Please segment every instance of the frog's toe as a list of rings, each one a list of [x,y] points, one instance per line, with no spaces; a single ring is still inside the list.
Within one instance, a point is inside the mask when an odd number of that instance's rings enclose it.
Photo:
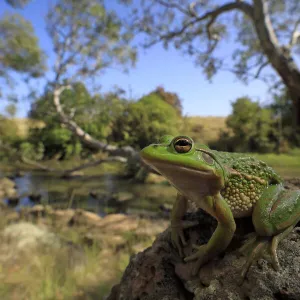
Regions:
[[[203,260],[203,262],[205,258],[207,253],[207,249],[206,245],[196,246],[198,245],[193,245],[193,248],[197,249],[197,251],[191,255],[188,256],[184,258],[184,261],[187,262],[192,261],[197,259],[199,262],[199,260]]]
[[[202,245],[200,246],[196,245],[192,245],[193,248],[198,250],[193,254],[184,258],[185,263],[186,262],[189,262],[195,260],[197,261],[193,264],[192,273],[193,276],[197,275],[201,266],[208,261],[209,257],[207,252],[207,248],[206,245]]]
[[[182,224],[183,229],[186,229],[194,227],[198,225],[199,225],[199,221],[194,221],[184,220],[183,219]]]
[[[275,271],[278,271],[280,268],[279,260],[277,254],[277,250],[279,242],[286,236],[291,229],[289,229],[273,237],[255,237],[257,238],[251,237],[242,247],[242,248],[248,257],[248,258],[242,269],[241,276],[244,279],[250,267],[253,263],[261,258],[265,259],[271,264]]]
[[[238,252],[244,255],[248,255],[251,250],[252,252],[252,248],[253,249],[257,239],[257,235],[256,233],[252,233],[248,235],[246,240],[243,244],[238,250]]]
[[[271,262],[274,269],[274,270],[278,271],[280,270],[280,266],[278,258],[277,253],[273,254],[272,255]]]
[[[242,268],[241,275],[242,280],[244,279],[251,265],[256,261],[264,256],[264,252],[269,242],[266,240],[257,240],[259,241],[255,241],[252,245],[253,245],[252,251],[251,249],[250,254],[248,254],[248,258],[246,262]]]
[[[192,244],[192,248],[196,250],[199,250],[202,246],[203,245]]]

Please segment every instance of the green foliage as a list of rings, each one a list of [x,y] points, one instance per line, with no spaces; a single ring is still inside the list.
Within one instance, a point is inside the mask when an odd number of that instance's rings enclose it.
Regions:
[[[120,18],[112,11],[106,9],[102,0],[93,1],[87,0],[76,1],[72,0],[58,0],[55,4],[49,11],[47,15],[47,30],[52,40],[56,57],[56,62],[55,71],[57,84],[64,84],[67,80],[68,84],[74,80],[81,80],[88,77],[90,80],[102,70],[115,63],[126,65],[131,62],[135,62],[136,52],[130,45],[132,34],[126,30]]]
[[[276,122],[273,117],[273,113],[271,109],[263,108],[256,102],[251,101],[247,96],[242,98],[238,98],[232,105],[233,110],[231,115],[227,118],[227,126],[233,131],[233,136],[229,135],[229,133],[223,133],[218,143],[227,149],[223,150],[229,150],[239,152],[270,152],[275,151],[278,144],[278,138],[276,128]]]
[[[182,102],[178,95],[175,93],[167,92],[163,87],[159,86],[160,87],[157,87],[155,91],[150,94],[155,94],[159,96],[162,99],[173,107],[178,111],[179,115],[182,115]]]
[[[117,117],[123,113],[126,101],[122,99],[119,91],[116,91],[102,95],[98,94],[93,96],[89,93],[83,83],[75,83],[71,90],[65,90],[61,96],[61,103],[65,109],[65,113],[70,116],[81,128],[94,137],[100,140],[105,140],[111,132],[112,124]],[[88,150],[79,142],[79,140],[66,126],[61,124],[52,101],[53,94],[49,92],[44,96],[37,100],[32,106],[29,116],[32,118],[42,120],[46,123],[46,127],[32,130],[29,139],[34,145],[40,141],[45,145],[45,157],[51,157],[59,153],[64,158],[69,158],[74,155],[79,155],[82,151],[88,154]]]
[[[31,0],[5,0],[8,4],[15,8],[22,8],[27,5],[30,1]]]
[[[147,1],[138,1],[136,5],[132,2],[133,10],[132,26],[137,30],[145,34],[144,47],[150,47],[161,42],[165,48],[172,46],[195,59],[196,64],[200,65],[209,79],[222,69],[230,70],[240,79],[245,81],[259,77],[264,70],[269,79],[273,79],[274,73],[265,67],[270,64],[270,57],[266,45],[263,41],[263,31],[271,29],[270,35],[276,35],[276,39],[273,39],[274,45],[279,51],[280,45],[285,45],[287,49],[294,49],[287,55],[293,55],[299,51],[299,38],[293,44],[289,44],[299,22],[300,7],[299,0],[292,0],[264,1],[269,15],[270,26],[266,29],[262,29],[261,23],[265,17],[260,7],[261,1],[215,1],[211,0],[201,1],[180,1],[151,0]],[[227,46],[229,39],[232,43],[232,55],[221,55],[219,49]],[[128,5],[128,0],[118,0],[126,5]]]
[[[42,142],[39,142],[36,146],[28,142],[24,142],[20,144],[19,149],[19,154],[24,157],[28,158],[32,160],[40,160],[43,158],[44,154],[44,146]]]
[[[114,123],[110,139],[120,145],[130,145],[136,148],[142,148],[151,143],[156,142],[163,134],[174,134],[178,133],[182,120],[178,114],[177,110],[173,108],[155,93],[150,93],[149,95],[142,97],[138,102],[130,102],[122,115],[119,116]]]
[[[15,123],[10,121],[10,119],[2,116],[0,114],[0,142],[2,143],[6,143],[10,144],[15,142],[20,139],[19,138],[17,134],[17,127]]]
[[[13,103],[9,104],[5,107],[5,109],[6,113],[10,116],[8,117],[14,117],[16,115],[17,109],[16,105]]]
[[[278,91],[273,95],[273,99],[272,103],[268,106],[274,113],[274,115],[278,121],[278,134],[280,141],[280,143],[284,145],[287,141],[292,146],[300,147],[300,128],[295,128],[296,118],[295,110],[293,108],[293,102],[287,89],[285,88]]]
[[[39,49],[38,40],[34,33],[33,26],[20,15],[16,14],[10,14],[4,16],[0,21],[0,76],[7,78],[9,77],[9,71],[16,71],[34,77],[42,76],[45,70],[44,57],[43,52]]]

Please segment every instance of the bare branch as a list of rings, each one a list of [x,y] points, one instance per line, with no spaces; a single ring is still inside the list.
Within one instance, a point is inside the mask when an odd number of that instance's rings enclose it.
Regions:
[[[81,141],[83,143],[92,149],[104,151],[109,153],[112,155],[131,156],[135,154],[135,150],[129,146],[121,148],[111,145],[105,143],[94,139],[91,135],[86,132],[74,121],[67,116],[64,111],[60,101],[60,96],[63,91],[72,87],[69,84],[64,86],[56,86],[53,93],[53,101],[56,111],[58,114],[62,123],[66,125],[68,129],[72,131]]]
[[[174,8],[183,13],[183,14],[190,15],[190,10],[188,9],[183,8],[182,6],[177,3],[171,1],[157,0],[156,1],[156,2],[166,7],[167,8]]]
[[[46,166],[35,161],[31,160],[28,158],[24,156],[22,156],[21,159],[22,162],[26,164],[34,167],[39,169],[40,170],[49,172],[60,171],[62,170],[55,169],[47,166]]]
[[[289,46],[287,46],[291,49],[297,42],[300,37],[300,18],[295,24],[294,29],[292,33],[291,38],[289,44]]]
[[[234,10],[239,10],[243,12],[247,15],[253,18],[253,8],[250,4],[243,2],[231,2],[220,6],[213,10],[206,13],[201,16],[194,17],[191,21],[185,23],[179,30],[171,31],[165,34],[159,36],[159,38],[152,42],[146,45],[148,47],[163,40],[167,40],[182,35],[187,29],[191,27],[195,24],[202,21],[207,20],[209,20],[207,26],[208,30],[219,16],[224,13],[227,12]],[[158,0],[156,1],[160,1],[162,0]]]
[[[108,162],[119,162],[126,163],[127,161],[127,159],[123,157],[119,156],[112,156],[110,157],[104,158],[89,162],[76,167],[65,171],[64,172],[62,176],[63,177],[65,178],[71,176],[72,174],[73,173],[77,171],[91,167],[94,167],[100,164]]]
[[[265,67],[269,65],[269,61],[267,61],[262,64],[261,65],[258,69],[255,75],[254,76],[255,79],[259,78],[260,74]]]
[[[65,170],[53,168],[44,165],[30,159],[26,157],[22,156],[21,158],[22,162],[26,164],[34,167],[42,171],[49,172],[51,172],[62,173],[61,177],[66,178],[72,176],[72,174],[76,172],[77,171],[85,169],[90,167],[94,167],[100,164],[108,162],[117,162],[126,163],[127,159],[123,157],[119,156],[113,156],[96,160],[94,161],[90,161],[73,168]]]

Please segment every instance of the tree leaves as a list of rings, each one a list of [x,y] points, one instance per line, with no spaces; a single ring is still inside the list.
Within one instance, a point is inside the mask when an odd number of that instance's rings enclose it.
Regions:
[[[0,68],[2,76],[7,76],[9,71],[11,70],[30,75],[31,77],[36,77],[42,76],[46,68],[45,63],[45,56],[39,47],[37,38],[35,35],[31,24],[18,14],[7,14],[0,21]]]
[[[15,8],[22,8],[26,6],[31,0],[5,0],[7,3],[8,4]]]
[[[262,0],[254,1],[216,1],[210,0],[202,1],[174,0],[170,1],[160,0],[153,0],[145,1],[141,0],[133,9],[134,15],[131,25],[139,32],[144,33],[145,39],[143,45],[148,48],[157,43],[162,43],[165,49],[172,45],[184,53],[194,57],[196,63],[202,67],[209,80],[220,70],[230,70],[240,79],[246,83],[252,79],[260,78],[271,83],[273,77],[276,72],[270,68],[265,68],[269,63],[270,59],[266,54],[266,45],[263,48],[254,25],[257,21],[254,16],[255,9]],[[300,0],[283,1],[265,1],[269,7],[269,15],[264,16],[269,20],[273,23],[268,24],[273,27],[280,43],[288,46],[294,28],[300,14]],[[226,47],[229,40],[232,47],[232,54],[231,59],[223,59],[220,49]],[[292,50],[291,54],[295,54],[299,48],[299,43],[295,43]],[[279,43],[273,47],[280,47]]]
[[[62,84],[63,81],[73,82],[77,80],[84,80],[88,77],[96,76],[100,72],[106,68],[114,64],[118,64],[125,66],[130,63],[134,63],[136,57],[134,49],[128,44],[133,37],[131,33],[126,30],[118,16],[112,11],[107,11],[102,0],[94,1],[84,0],[80,1],[68,0],[59,0],[49,12],[47,16],[47,29],[53,42],[56,56],[56,64],[54,70],[56,74],[56,84]]]

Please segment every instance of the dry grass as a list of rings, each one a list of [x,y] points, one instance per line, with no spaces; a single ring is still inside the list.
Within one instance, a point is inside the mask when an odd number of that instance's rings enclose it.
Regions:
[[[16,233],[7,237],[3,232],[7,232],[8,220],[0,210],[0,237],[1,241],[0,248],[0,299],[11,300],[32,300],[73,299],[77,300],[102,299],[108,294],[112,286],[118,282],[129,261],[130,256],[150,246],[155,238],[154,230],[146,231],[154,226],[149,226],[150,221],[139,220],[137,231],[127,230],[126,224],[112,231],[110,225],[106,230],[102,225],[101,230],[86,225],[70,226],[61,225],[61,223],[52,223],[50,219],[33,219],[32,222],[37,226],[37,230],[25,225],[30,223],[16,223],[20,229],[11,228],[9,232],[23,232],[22,236]],[[37,246],[29,246],[33,239],[28,237],[40,237],[39,229],[46,232],[37,240]],[[95,238],[92,242],[85,238],[93,232]],[[131,220],[124,218],[128,226],[132,225]],[[54,238],[53,242],[49,242],[49,232]],[[160,232],[164,230],[158,226],[155,230]],[[161,226],[166,227],[164,220]],[[26,247],[24,242],[24,238],[27,242]],[[38,231],[38,235],[33,233]],[[55,241],[63,241],[58,243]]]
[[[208,116],[206,117],[195,116],[191,117],[187,117],[186,119],[188,130],[185,134],[189,135],[190,136],[196,141],[202,143],[209,143],[209,142],[217,140],[222,129],[223,130],[228,130],[226,124],[226,117],[218,117]]]
[[[21,138],[26,138],[30,129],[33,128],[41,128],[45,126],[45,124],[43,121],[25,118],[14,118],[10,119],[0,120],[0,123],[4,121],[6,126],[10,125],[10,127],[16,128],[16,136],[20,137]]]

